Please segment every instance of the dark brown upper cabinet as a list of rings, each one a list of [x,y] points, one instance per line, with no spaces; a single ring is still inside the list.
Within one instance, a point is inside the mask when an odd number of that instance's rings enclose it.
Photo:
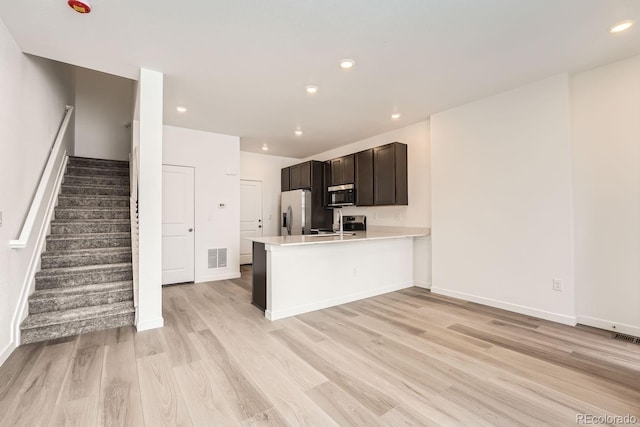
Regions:
[[[331,186],[346,184],[353,184],[355,175],[354,164],[354,154],[349,155],[334,159],[330,161],[331,169]]]
[[[370,206],[374,204],[374,183],[373,160],[373,149],[368,149],[355,154],[355,177],[356,199],[356,206]]]
[[[373,205],[408,205],[408,199],[407,154],[407,145],[396,142],[382,146],[373,149]],[[358,187],[355,192],[359,192]]]
[[[290,167],[291,170],[289,178],[289,190],[297,190],[301,188],[311,188],[311,162],[305,162]]]
[[[290,167],[286,167],[281,169],[281,191],[289,191],[290,189]]]

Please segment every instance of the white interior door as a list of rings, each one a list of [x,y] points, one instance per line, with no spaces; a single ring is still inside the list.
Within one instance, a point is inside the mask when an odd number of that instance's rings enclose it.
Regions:
[[[252,242],[245,239],[249,237],[258,237],[263,235],[262,208],[262,182],[258,181],[245,180],[241,180],[240,186],[241,190],[240,195],[240,264],[252,264]]]
[[[190,167],[163,165],[162,192],[162,285],[194,281],[194,169]]]

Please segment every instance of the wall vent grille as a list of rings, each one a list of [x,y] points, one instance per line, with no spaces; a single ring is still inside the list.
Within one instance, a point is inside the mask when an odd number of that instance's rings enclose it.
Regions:
[[[211,269],[222,268],[227,267],[227,248],[216,248],[208,250],[208,268]]]
[[[618,333],[616,333],[614,337],[617,340],[636,344],[640,344],[640,338],[629,335]]]

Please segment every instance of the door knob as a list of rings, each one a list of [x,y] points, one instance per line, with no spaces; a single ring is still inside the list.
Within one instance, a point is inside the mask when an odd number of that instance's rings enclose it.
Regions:
[[[193,228],[189,228],[188,231],[189,232],[193,232]]]

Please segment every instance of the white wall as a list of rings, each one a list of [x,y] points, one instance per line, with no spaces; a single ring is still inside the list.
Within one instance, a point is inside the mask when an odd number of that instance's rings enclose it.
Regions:
[[[431,120],[432,164],[432,195],[433,291],[570,324],[574,323],[573,225],[569,93],[568,75],[560,75],[527,86],[434,115]],[[553,291],[552,280],[557,277],[563,280],[564,292]]]
[[[123,126],[132,122],[132,100],[134,88],[134,81],[116,76],[78,67],[75,72],[76,87],[75,104],[76,109],[75,113],[76,117],[75,125],[76,155],[86,157],[120,160],[128,160],[131,143],[131,130]]]
[[[262,181],[263,185],[263,236],[275,236],[280,234],[280,218],[281,169],[299,161],[298,159],[274,156],[245,152],[240,152],[240,179]]]
[[[138,292],[137,331],[163,327],[162,306],[162,271],[161,267],[162,257],[162,183],[163,100],[163,73],[141,68],[138,89],[139,120],[133,123],[134,142],[138,147],[139,157],[138,202],[139,214],[139,287]]]
[[[386,226],[431,227],[431,221],[430,166],[431,168],[429,121],[427,120],[409,126],[381,134],[312,156],[306,159],[293,161],[289,165],[308,160],[317,160],[324,161],[393,142],[400,142],[408,145],[408,206],[351,207],[344,207],[344,213],[351,215],[360,214],[367,215],[368,225]]]
[[[239,172],[240,164],[239,137],[218,134],[164,125],[163,150],[163,164],[195,167],[195,282],[201,282],[240,277],[239,262],[240,176]],[[208,269],[208,248],[227,248],[227,268]],[[220,202],[226,203],[225,209],[217,207]]]
[[[9,240],[17,239],[28,211],[51,147],[64,114],[66,105],[73,102],[73,87],[71,70],[68,66],[51,61],[22,54],[0,19],[0,86],[2,93],[0,100],[0,180],[2,188],[0,192],[0,211],[2,215],[2,225],[0,229],[0,365],[15,347],[15,338],[12,333],[12,320],[15,315],[22,286],[30,259],[34,251],[37,231],[33,233],[26,249],[16,250],[8,247]],[[63,144],[68,151],[73,151],[73,136],[71,131]],[[33,231],[39,230],[44,217],[44,212],[40,213]]]
[[[576,269],[577,299],[577,314],[581,323],[640,336],[640,55],[633,58],[574,75],[571,80],[572,120],[572,134],[574,161]]]

